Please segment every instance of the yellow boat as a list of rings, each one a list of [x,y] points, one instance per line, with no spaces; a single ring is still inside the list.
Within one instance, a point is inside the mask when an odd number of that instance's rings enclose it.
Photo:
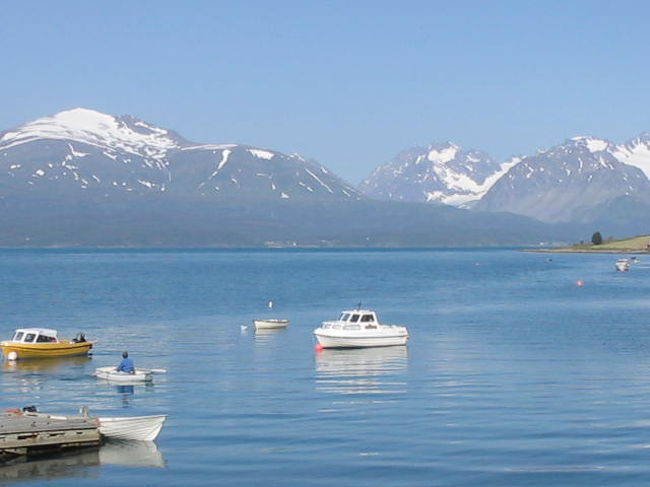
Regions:
[[[86,341],[84,334],[79,334],[74,340],[58,339],[56,330],[41,328],[16,329],[12,339],[0,342],[0,347],[5,358],[12,360],[30,358],[44,358],[86,355],[93,346],[93,342]]]

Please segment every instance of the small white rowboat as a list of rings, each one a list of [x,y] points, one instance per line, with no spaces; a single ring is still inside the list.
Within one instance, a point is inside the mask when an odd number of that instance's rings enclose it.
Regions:
[[[156,439],[160,432],[167,417],[166,415],[154,415],[150,416],[128,417],[98,417],[100,433],[109,439],[126,440],[152,441]]]
[[[285,319],[264,319],[260,320],[253,320],[256,329],[269,329],[286,328],[289,324],[289,320]]]
[[[134,373],[130,373],[119,371],[118,372],[114,366],[98,367],[93,374],[97,378],[105,379],[112,382],[119,383],[130,383],[149,382],[153,381],[153,375],[156,373],[166,373],[166,370],[162,369],[149,369],[137,368]]]
[[[87,408],[83,407],[80,411],[82,414],[78,416],[57,415],[44,413],[32,412],[23,412],[17,413],[26,417],[30,416],[63,420],[78,418],[95,418],[99,432],[105,437],[112,440],[147,441],[152,441],[156,439],[160,432],[168,415],[134,416],[136,417],[98,417],[90,416]]]

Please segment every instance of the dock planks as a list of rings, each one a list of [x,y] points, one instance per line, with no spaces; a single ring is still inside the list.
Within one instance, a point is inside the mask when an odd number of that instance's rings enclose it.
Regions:
[[[25,455],[42,454],[101,445],[102,439],[95,418],[54,416],[48,415],[9,413],[0,413],[0,460],[14,457],[18,455]]]

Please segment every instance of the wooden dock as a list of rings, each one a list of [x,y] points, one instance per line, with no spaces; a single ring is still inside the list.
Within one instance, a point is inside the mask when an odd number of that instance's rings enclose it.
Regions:
[[[99,446],[102,442],[96,419],[89,417],[71,417],[48,415],[33,415],[16,412],[0,413],[0,462],[21,455],[36,455]]]

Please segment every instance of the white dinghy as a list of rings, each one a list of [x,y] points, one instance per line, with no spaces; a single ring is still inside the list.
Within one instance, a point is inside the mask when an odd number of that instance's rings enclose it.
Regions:
[[[260,319],[258,320],[253,320],[256,330],[263,329],[275,329],[286,328],[289,324],[289,320],[285,319]]]
[[[153,415],[151,416],[125,417],[99,417],[98,420],[100,433],[109,439],[121,440],[152,441],[156,439],[160,432],[167,417],[166,415]]]
[[[118,372],[114,366],[107,366],[103,367],[97,368],[93,374],[95,377],[117,383],[129,384],[130,383],[144,383],[153,381],[153,374],[167,373],[165,369],[154,369],[136,368],[133,374],[131,373],[119,371]]]

